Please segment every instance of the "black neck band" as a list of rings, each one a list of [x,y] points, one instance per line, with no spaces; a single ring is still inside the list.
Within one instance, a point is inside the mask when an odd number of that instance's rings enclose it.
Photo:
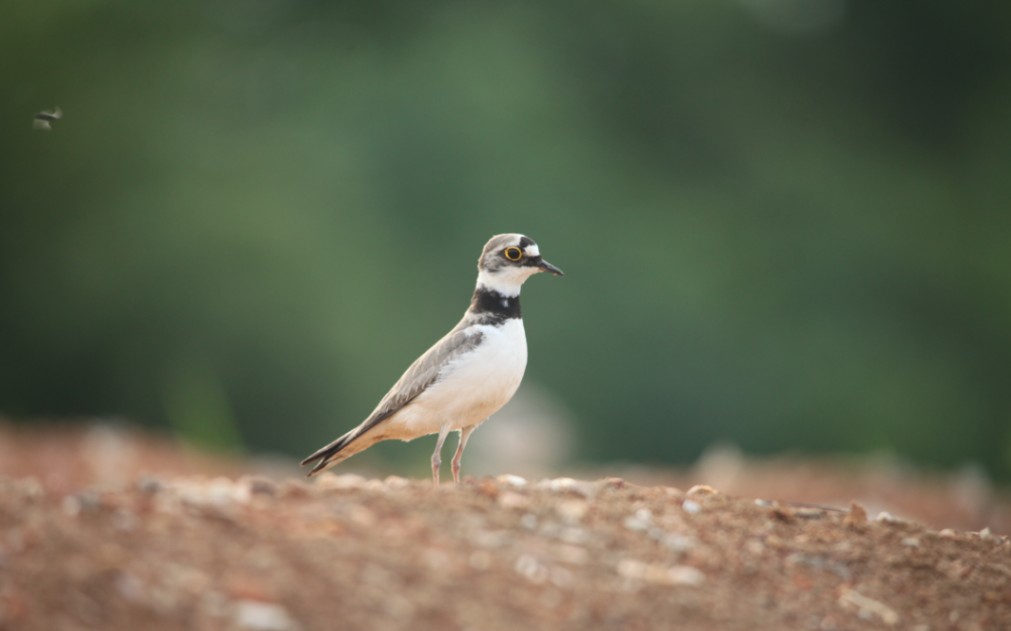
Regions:
[[[476,315],[489,316],[493,320],[498,322],[521,317],[519,296],[507,297],[496,291],[482,287],[478,287],[473,294],[470,311]]]

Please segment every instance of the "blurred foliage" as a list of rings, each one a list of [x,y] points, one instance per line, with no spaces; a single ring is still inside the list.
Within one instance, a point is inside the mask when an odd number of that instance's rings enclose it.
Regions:
[[[944,467],[973,459],[1001,477],[1011,476],[1011,176],[1011,4],[834,0],[739,0],[680,2],[392,2],[55,0],[5,5],[0,22],[0,158],[0,413],[25,418],[106,413],[174,428],[203,442],[304,454],[359,421],[412,359],[453,324],[467,304],[479,248],[493,232],[529,233],[567,277],[532,279],[523,293],[531,360],[526,377],[553,391],[576,414],[582,458],[684,463],[713,440],[730,440],[753,452],[889,450]],[[50,133],[31,130],[34,112],[57,105],[66,112]]]

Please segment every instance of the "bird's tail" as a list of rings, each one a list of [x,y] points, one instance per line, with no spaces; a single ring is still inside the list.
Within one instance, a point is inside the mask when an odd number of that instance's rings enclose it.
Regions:
[[[339,463],[371,445],[370,441],[360,441],[356,440],[362,435],[361,428],[358,427],[341,436],[329,444],[321,448],[300,462],[303,466],[316,461],[312,469],[307,473],[307,477],[311,477]]]

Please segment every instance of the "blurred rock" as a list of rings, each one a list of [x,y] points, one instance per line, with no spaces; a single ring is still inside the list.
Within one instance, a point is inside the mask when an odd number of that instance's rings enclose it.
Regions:
[[[278,604],[265,602],[245,600],[234,603],[233,621],[239,628],[254,631],[296,631],[299,627],[284,607]]]

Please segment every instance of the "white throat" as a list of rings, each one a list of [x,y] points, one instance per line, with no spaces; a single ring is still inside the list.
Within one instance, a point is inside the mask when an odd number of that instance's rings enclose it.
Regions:
[[[486,288],[507,297],[519,296],[521,288],[526,279],[539,271],[535,268],[521,268],[512,267],[501,269],[495,273],[490,273],[480,269],[477,280],[477,286]]]

